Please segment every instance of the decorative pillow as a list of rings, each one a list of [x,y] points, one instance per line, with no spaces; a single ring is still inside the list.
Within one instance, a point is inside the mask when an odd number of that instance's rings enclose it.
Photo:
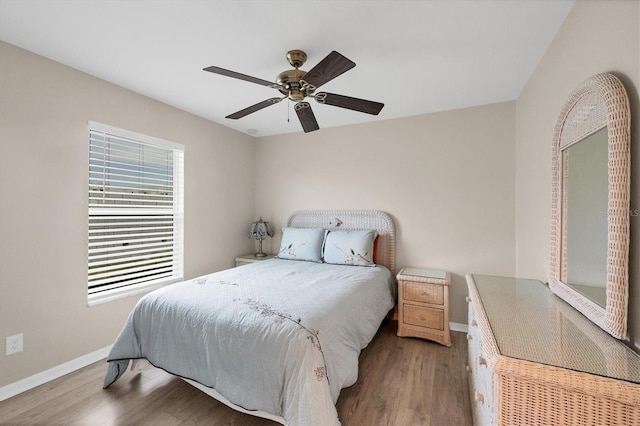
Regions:
[[[326,230],[321,228],[282,228],[283,234],[280,248],[277,257],[282,259],[299,260],[318,262],[322,262],[322,248],[324,240],[326,234]]]
[[[373,260],[374,250],[374,242],[377,236],[377,232],[373,230],[365,231],[332,231],[327,234],[325,242],[324,253],[324,260],[326,263],[350,265],[365,266],[376,266]]]

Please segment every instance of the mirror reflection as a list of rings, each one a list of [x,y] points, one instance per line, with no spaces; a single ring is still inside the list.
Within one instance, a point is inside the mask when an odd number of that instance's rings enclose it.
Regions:
[[[563,229],[566,234],[563,239],[562,256],[561,281],[602,307],[606,307],[607,262],[608,246],[608,149],[607,126],[562,150],[562,186],[563,198],[562,215]]]

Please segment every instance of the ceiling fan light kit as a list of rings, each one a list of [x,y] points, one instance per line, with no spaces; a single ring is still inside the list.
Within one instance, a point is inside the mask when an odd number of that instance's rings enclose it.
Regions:
[[[270,98],[229,115],[225,118],[238,119],[287,99],[297,103],[294,108],[305,133],[320,129],[317,121],[309,103],[303,100],[308,97],[315,99],[318,103],[343,108],[374,115],[378,115],[384,105],[383,103],[323,92],[315,93],[316,89],[354,67],[355,63],[334,50],[308,72],[299,69],[306,61],[307,57],[306,52],[299,50],[290,50],[286,57],[293,69],[284,71],[277,76],[275,83],[218,67],[210,66],[202,70],[254,83],[276,89],[284,96],[280,98]]]

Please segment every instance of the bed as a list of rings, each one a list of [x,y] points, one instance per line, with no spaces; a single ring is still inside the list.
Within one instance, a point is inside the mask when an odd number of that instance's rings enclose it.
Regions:
[[[284,234],[279,257],[225,270],[161,288],[142,297],[129,317],[109,354],[104,386],[109,387],[124,373],[130,362],[147,362],[181,378],[234,409],[287,424],[340,424],[335,406],[341,389],[354,384],[357,379],[359,353],[370,342],[385,317],[395,304],[395,227],[390,215],[379,211],[302,211],[291,215]],[[334,264],[315,260],[317,244],[305,239],[296,250],[299,235],[320,237],[324,255]],[[353,249],[354,238],[374,233],[370,246]]]

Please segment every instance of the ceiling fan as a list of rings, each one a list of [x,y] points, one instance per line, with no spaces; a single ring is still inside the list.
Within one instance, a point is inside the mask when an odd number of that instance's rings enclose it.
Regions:
[[[287,53],[287,58],[293,69],[284,71],[277,76],[275,83],[218,67],[212,66],[202,69],[206,71],[251,82],[276,89],[285,96],[270,98],[225,117],[231,119],[238,119],[277,103],[287,98],[296,103],[294,108],[305,133],[320,129],[309,103],[304,100],[308,97],[313,98],[319,103],[339,107],[370,114],[377,115],[383,107],[383,103],[324,92],[316,92],[317,88],[353,68],[356,64],[334,50],[308,72],[299,69],[305,62],[307,58],[306,53],[300,50],[292,50]]]

